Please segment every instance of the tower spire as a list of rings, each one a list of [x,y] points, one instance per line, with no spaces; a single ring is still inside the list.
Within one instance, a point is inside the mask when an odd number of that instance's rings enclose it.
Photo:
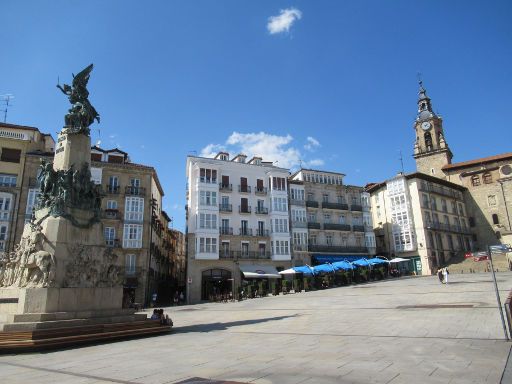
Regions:
[[[432,109],[431,100],[427,95],[426,90],[423,85],[422,79],[419,79],[418,105],[418,115],[417,120],[424,120],[429,119],[436,116]]]

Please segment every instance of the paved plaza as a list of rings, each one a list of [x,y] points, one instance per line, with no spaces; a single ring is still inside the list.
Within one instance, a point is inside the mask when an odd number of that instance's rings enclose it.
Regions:
[[[490,274],[450,275],[450,285],[441,285],[436,277],[423,277],[392,280],[312,292],[248,300],[234,303],[212,303],[168,309],[176,327],[171,334],[42,353],[0,356],[0,383],[177,383],[195,378],[256,383],[452,383],[500,383],[511,346],[504,338]],[[497,274],[503,302],[512,286],[512,273]]]

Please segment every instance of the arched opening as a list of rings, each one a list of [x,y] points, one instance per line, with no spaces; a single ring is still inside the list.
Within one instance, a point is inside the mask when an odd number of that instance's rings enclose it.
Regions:
[[[432,151],[433,149],[432,137],[430,132],[426,132],[424,135],[425,144],[427,152],[428,151]]]
[[[233,280],[231,271],[222,269],[210,269],[202,272],[202,277],[201,300],[216,301],[228,300],[233,294]]]

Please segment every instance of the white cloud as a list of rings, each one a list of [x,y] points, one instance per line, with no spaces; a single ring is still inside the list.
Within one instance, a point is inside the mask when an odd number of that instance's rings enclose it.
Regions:
[[[310,136],[308,137],[307,138],[307,142],[304,146],[304,149],[309,150],[307,151],[313,152],[315,149],[320,147],[320,145],[319,141],[314,138]]]
[[[301,165],[305,167],[312,166],[319,166],[324,164],[323,159],[316,159],[308,160],[304,158],[299,148],[293,147],[293,137],[289,135],[280,136],[264,132],[250,133],[241,133],[235,131],[229,136],[224,144],[209,144],[201,150],[201,157],[213,157],[220,151],[228,152],[232,157],[237,154],[242,153],[248,156],[249,159],[255,156],[262,157],[263,161],[273,162],[276,166],[284,168],[293,169],[299,168]],[[318,143],[315,139],[311,138],[314,141]]]
[[[174,210],[178,210],[180,207],[180,205],[176,203],[172,206],[173,211]]]
[[[270,34],[275,34],[284,32],[288,32],[291,27],[296,20],[300,20],[302,16],[302,12],[295,8],[288,8],[286,9],[280,10],[280,14],[277,16],[272,16],[268,18],[267,28]]]
[[[307,167],[314,167],[323,166],[324,164],[324,160],[320,159],[313,159],[309,161],[304,165]]]

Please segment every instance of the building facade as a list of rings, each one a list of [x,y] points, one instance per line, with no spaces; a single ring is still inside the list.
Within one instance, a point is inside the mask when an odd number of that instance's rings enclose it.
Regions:
[[[214,158],[188,156],[186,169],[188,182],[187,193],[187,300],[192,303],[211,299],[215,296],[226,295],[236,296],[239,288],[249,280],[260,277],[268,283],[271,279],[278,278],[277,271],[291,266],[291,255],[288,204],[288,170],[274,166],[257,156],[246,162],[246,156],[239,155],[230,160],[228,153],[220,153]]]
[[[307,169],[301,169],[290,176],[290,203],[294,256],[302,264],[316,264],[354,258],[371,257],[376,254],[375,240],[370,209],[369,194],[361,187],[342,184],[344,175],[340,173]],[[307,243],[307,249],[303,246]]]

